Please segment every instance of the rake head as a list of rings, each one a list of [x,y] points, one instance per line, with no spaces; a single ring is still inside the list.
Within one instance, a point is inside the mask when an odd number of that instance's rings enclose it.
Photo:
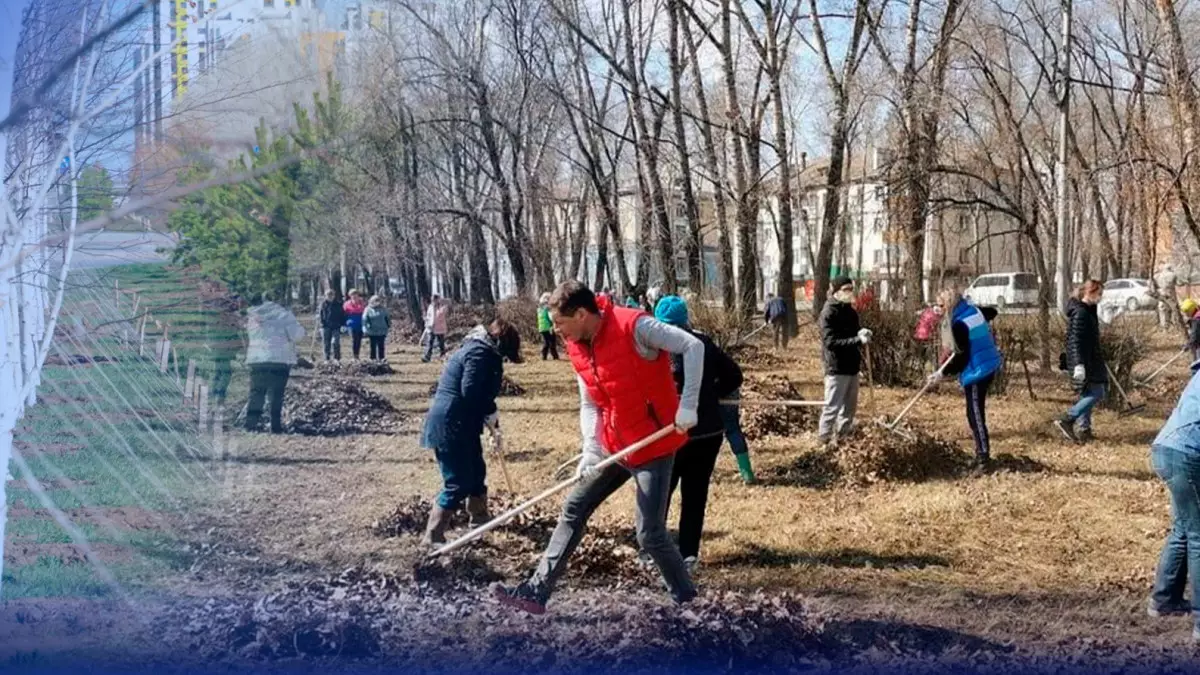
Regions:
[[[909,441],[915,441],[915,437],[895,424],[889,421],[889,417],[886,415],[881,415],[875,419],[875,423],[882,428]]]

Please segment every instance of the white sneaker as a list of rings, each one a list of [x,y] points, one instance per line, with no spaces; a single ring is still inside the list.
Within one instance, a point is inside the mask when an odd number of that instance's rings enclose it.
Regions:
[[[687,569],[689,576],[694,576],[698,568],[699,562],[698,556],[689,556],[684,559],[685,568]]]
[[[653,559],[648,552],[643,550],[638,552],[638,562],[642,567],[647,568],[651,567],[655,564]]]

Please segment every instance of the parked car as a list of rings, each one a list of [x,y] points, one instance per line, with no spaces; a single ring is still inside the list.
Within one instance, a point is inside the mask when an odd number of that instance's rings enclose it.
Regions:
[[[1152,308],[1156,302],[1150,294],[1150,284],[1148,280],[1137,278],[1112,279],[1104,284],[1104,291],[1101,304],[1106,305],[1119,306],[1129,311]]]
[[[981,306],[993,306],[1000,309],[1010,306],[1031,306],[1037,303],[1039,284],[1037,275],[1029,273],[996,273],[982,275],[976,278],[964,292],[964,296],[974,304]]]

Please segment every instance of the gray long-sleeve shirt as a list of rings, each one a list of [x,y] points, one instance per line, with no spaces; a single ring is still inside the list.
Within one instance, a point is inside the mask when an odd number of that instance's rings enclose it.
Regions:
[[[635,346],[640,356],[647,361],[655,360],[661,351],[683,355],[684,383],[681,395],[680,407],[689,410],[697,410],[704,366],[704,346],[702,342],[685,331],[643,315],[635,324]],[[580,424],[584,452],[603,457],[603,450],[598,438],[599,410],[591,398],[581,377],[577,376],[581,404],[580,413]]]

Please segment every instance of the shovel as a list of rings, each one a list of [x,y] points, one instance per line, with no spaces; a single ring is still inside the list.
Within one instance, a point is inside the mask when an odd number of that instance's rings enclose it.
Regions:
[[[1134,387],[1142,387],[1147,385],[1156,377],[1168,367],[1182,356],[1189,351],[1189,347],[1185,347],[1149,375],[1138,382],[1134,383]]]
[[[477,539],[488,532],[499,527],[528,510],[536,504],[572,486],[578,481],[578,477],[573,477],[548,488],[534,497],[468,532],[454,541],[446,544],[429,553],[427,557],[431,558],[454,551]],[[675,426],[671,425],[662,428],[658,431],[610,456],[598,463],[595,467],[598,471],[624,459],[636,452],[676,432]]]
[[[1141,412],[1146,409],[1146,404],[1133,405],[1129,398],[1110,367],[1105,362],[1105,367],[1110,379],[1119,392],[1126,407],[1118,412],[1118,417],[1127,417]]]
[[[898,429],[898,426],[907,414],[916,403],[933,385],[932,381],[927,380],[924,386],[913,396],[902,410],[890,424],[887,422],[885,417],[878,418],[876,422],[885,429],[902,437],[911,441],[916,439],[911,434]],[[941,374],[950,361],[949,357],[941,365],[935,373]]]

